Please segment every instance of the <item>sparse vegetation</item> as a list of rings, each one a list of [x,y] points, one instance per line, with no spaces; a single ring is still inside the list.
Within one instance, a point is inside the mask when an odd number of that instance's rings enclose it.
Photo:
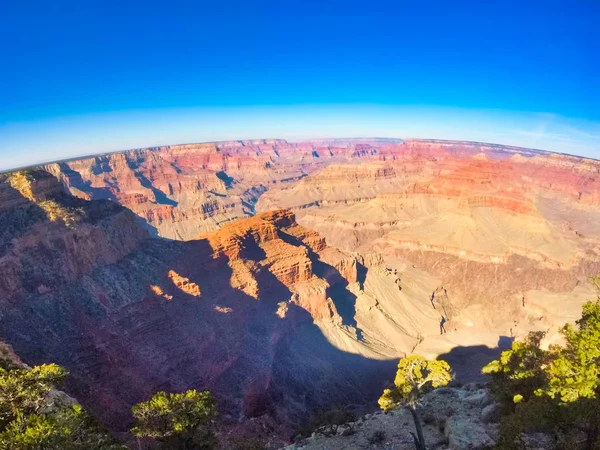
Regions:
[[[158,392],[148,401],[133,406],[132,410],[136,423],[135,427],[131,430],[135,436],[155,439],[163,449],[199,450],[207,450],[216,448],[217,443],[213,430],[213,423],[216,413],[216,400],[209,391],[199,392],[195,390],[190,390],[183,393],[174,393]]]
[[[423,395],[430,390],[447,385],[452,379],[451,369],[448,363],[442,360],[430,361],[419,355],[414,355],[401,359],[399,362],[393,389],[385,389],[379,401],[380,407],[385,411],[405,407],[409,410],[413,418],[417,434],[411,433],[415,442],[416,450],[426,450],[426,445],[416,407]]]
[[[567,324],[561,330],[566,342],[565,346],[552,346],[544,351],[540,346],[543,333],[532,333],[525,342],[515,342],[510,350],[503,352],[499,360],[492,362],[482,369],[493,377],[489,387],[504,408],[505,416],[502,422],[499,449],[514,449],[523,448],[521,433],[525,431],[543,430],[553,434],[557,448],[594,450],[600,448],[600,299],[583,305],[582,316],[574,326]],[[596,277],[591,280],[596,286],[600,283],[600,279]]]
[[[314,432],[327,436],[332,436],[336,435],[340,427],[346,425],[349,429],[353,429],[353,422],[357,419],[356,414],[349,410],[345,406],[337,405],[329,409],[319,411],[309,419],[308,425],[298,430],[297,435],[301,437],[308,437]]]
[[[30,368],[0,368],[0,450],[116,450],[125,448],[114,441],[79,405],[67,402],[53,390],[68,374],[66,370],[54,364],[46,364]]]

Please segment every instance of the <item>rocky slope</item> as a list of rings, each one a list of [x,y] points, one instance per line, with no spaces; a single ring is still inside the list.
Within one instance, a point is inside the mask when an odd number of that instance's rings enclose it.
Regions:
[[[471,383],[461,387],[448,387],[438,389],[426,395],[418,409],[423,425],[423,431],[428,447],[433,450],[482,450],[492,448],[499,434],[499,408],[488,391],[484,386]],[[339,428],[334,436],[326,436],[316,431],[309,439],[298,439],[298,443],[284,448],[288,450],[374,450],[378,449],[393,450],[414,450],[415,446],[410,432],[415,433],[413,420],[408,410],[401,409],[387,412],[380,411],[360,417],[356,422],[351,422]],[[551,436],[541,433],[527,433],[522,436],[524,442],[537,450],[548,450],[554,448],[555,443]]]
[[[350,141],[340,140],[291,144],[283,140],[254,140],[168,146],[135,150],[49,164],[44,168],[59,178],[70,190],[73,195],[86,199],[110,199],[128,208],[138,215],[153,233],[168,238],[185,240],[194,237],[200,231],[211,231],[232,220],[253,215],[255,202],[263,192],[273,186],[291,184],[335,160],[339,162],[367,157],[376,151],[377,140]]]
[[[461,342],[465,345],[489,344],[490,331],[496,338],[522,336],[532,329],[556,330],[556,325],[575,317],[583,300],[593,296],[586,278],[600,271],[600,202],[600,162],[583,158],[487,144],[437,141],[405,141],[404,143],[381,146],[374,157],[362,163],[332,164],[290,187],[275,187],[262,195],[257,204],[258,211],[286,206],[296,212],[299,223],[324,235],[329,244],[346,251],[381,255],[389,266],[402,271],[409,267],[421,270],[440,283],[429,293],[432,303],[443,317],[445,337],[427,335],[417,350],[430,355],[440,354]]]
[[[313,409],[349,399],[358,404],[374,400],[384,380],[393,375],[394,363],[346,353],[328,341],[321,328],[336,328],[350,334],[347,312],[365,280],[363,265],[354,257],[328,246],[319,234],[299,226],[290,210],[266,213],[225,225],[220,230],[183,242],[151,239],[129,211],[109,202],[86,201],[69,196],[53,176],[41,170],[6,175],[0,184],[3,223],[15,223],[4,238],[0,266],[0,335],[29,366],[52,360],[72,372],[66,390],[116,431],[127,429],[131,422],[130,405],[145,399],[158,390],[210,389],[217,397],[226,422],[231,426],[253,419],[264,425],[263,432],[280,438],[288,436],[295,424]],[[362,382],[367,375],[374,381],[367,387]],[[23,226],[18,221],[24,216],[31,220]]]

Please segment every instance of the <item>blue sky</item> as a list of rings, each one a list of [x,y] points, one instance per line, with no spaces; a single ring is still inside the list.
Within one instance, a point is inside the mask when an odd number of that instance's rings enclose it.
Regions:
[[[0,168],[77,155],[151,145],[210,140],[267,137],[291,138],[358,136],[427,137],[486,140],[600,157],[600,2],[596,0],[544,1],[330,1],[224,1],[116,2],[95,0],[40,2],[23,0],[4,2],[0,8]]]

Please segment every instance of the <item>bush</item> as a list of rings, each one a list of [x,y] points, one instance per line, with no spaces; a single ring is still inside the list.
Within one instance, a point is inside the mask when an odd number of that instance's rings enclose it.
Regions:
[[[56,364],[47,364],[30,368],[10,368],[6,365],[0,369],[0,450],[116,450],[125,448],[114,441],[79,405],[58,401],[59,397],[54,389],[69,374],[66,370]]]
[[[216,402],[210,391],[200,392],[194,390],[190,390],[183,393],[174,393],[158,392],[148,401],[133,405],[132,410],[137,425],[131,430],[137,437],[147,437],[155,439],[165,448],[204,450],[216,448],[217,443],[212,428],[213,421],[216,414]]]
[[[482,370],[492,376],[490,387],[503,408],[504,417],[501,423],[499,449],[523,449],[522,433],[530,431],[544,431],[553,435],[557,448],[580,449],[600,449],[600,301],[586,303],[583,307],[582,316],[575,327],[567,324],[561,330],[566,342],[565,347],[553,346],[544,351],[539,346],[544,333],[532,333],[525,342],[514,342],[511,349],[503,352],[498,361],[493,361]],[[591,281],[597,285],[600,281],[596,278]]]

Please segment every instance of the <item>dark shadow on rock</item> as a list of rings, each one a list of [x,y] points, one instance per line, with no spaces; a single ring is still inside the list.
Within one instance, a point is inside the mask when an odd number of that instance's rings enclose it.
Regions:
[[[178,206],[178,202],[169,198],[165,193],[153,186],[149,179],[141,173],[135,170],[135,175],[140,182],[142,186],[152,191],[158,204],[174,206]]]
[[[108,173],[112,172],[112,168],[110,166],[108,158],[105,156],[98,156],[94,158],[95,163],[92,167],[92,173],[97,176],[102,174],[104,173]]]
[[[364,265],[357,261],[356,263],[357,267],[357,280],[360,286],[361,290],[364,289],[364,285],[368,271],[368,268]]]
[[[158,229],[149,223],[141,217],[140,217],[136,215],[136,222],[144,229],[148,232],[150,236],[156,239],[168,239],[159,235]]]
[[[91,186],[91,182],[87,182],[83,180],[79,172],[72,169],[64,162],[59,162],[59,166],[63,175],[67,177],[69,185],[76,189],[89,195],[92,200],[95,201],[109,200],[117,204],[121,204],[109,188],[99,188]],[[147,230],[150,235],[157,238],[161,238],[158,233],[158,230],[144,219],[138,216],[136,220],[140,226]],[[160,191],[156,190],[159,194],[165,195]],[[116,183],[113,187],[117,187]],[[157,194],[155,191],[155,197]]]
[[[499,358],[501,352],[510,348],[513,338],[505,336],[500,336],[497,348],[491,348],[484,345],[466,346],[459,346],[454,348],[447,353],[441,355],[436,359],[445,361],[449,363],[455,376],[455,381],[463,383],[474,382],[482,383],[487,382],[488,376],[481,373],[481,369],[490,362]]]
[[[338,403],[375,405],[385,382],[393,379],[397,361],[379,361],[340,351],[329,342],[304,309],[290,303],[284,316],[278,314],[278,302],[290,300],[290,290],[266,269],[257,273],[258,299],[232,287],[233,272],[225,255],[215,256],[207,239],[184,242],[150,239],[143,247],[118,262],[100,267],[83,279],[63,284],[55,291],[41,294],[32,291],[5,308],[0,319],[0,338],[11,344],[24,361],[31,365],[54,361],[71,371],[65,389],[114,431],[126,431],[132,424],[130,407],[160,390],[179,392],[189,389],[209,389],[216,395],[222,415],[253,417],[269,412],[283,423],[292,424],[310,415],[311,410]],[[247,261],[264,257],[262,249],[247,242],[244,250]],[[199,286],[200,295],[193,295],[193,285]]]
[[[226,188],[230,188],[234,182],[234,178],[229,176],[224,171],[220,171],[215,174],[224,184],[225,184]]]
[[[127,164],[130,169],[134,174],[142,186],[152,191],[154,195],[157,204],[173,206],[177,206],[179,204],[177,202],[170,198],[162,191],[154,186],[150,180],[142,173],[138,170],[139,166],[138,161],[134,160],[136,159],[127,158]]]
[[[89,195],[93,200],[101,200],[106,199],[116,201],[116,199],[112,192],[107,188],[92,187],[90,181],[84,181],[80,173],[72,169],[64,162],[57,163],[61,170],[62,174],[68,178],[70,186]]]
[[[499,339],[498,344],[498,348],[502,350],[503,351],[511,348],[513,342],[514,342],[515,338],[511,336],[500,336]]]
[[[95,162],[95,164],[91,167],[93,174],[97,176],[102,174],[104,173],[108,173],[112,172],[112,169],[109,164],[108,161],[107,157],[103,156],[99,156],[94,158]]]
[[[347,289],[349,283],[336,268],[321,260],[318,254],[297,238],[284,232],[279,232],[279,236],[284,242],[297,247],[305,247],[312,262],[314,274],[319,277],[326,280],[329,284],[326,293],[327,297],[332,299],[338,312],[342,319],[342,324],[355,327],[361,336],[363,331],[358,329],[355,317],[356,311],[356,295]]]

